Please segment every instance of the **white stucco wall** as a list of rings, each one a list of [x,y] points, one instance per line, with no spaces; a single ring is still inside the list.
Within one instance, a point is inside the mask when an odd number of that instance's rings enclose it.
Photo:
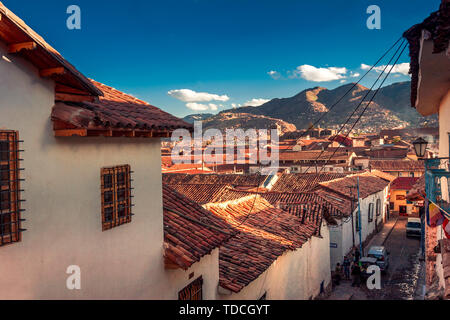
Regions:
[[[343,230],[344,226],[342,220],[337,220],[338,226],[330,227],[330,267],[332,271],[336,269],[335,268],[337,263],[341,263],[342,265],[344,253],[343,242]]]
[[[265,292],[268,300],[304,300],[316,297],[320,292],[320,286],[323,280],[325,289],[330,283],[331,279],[330,269],[329,232],[328,227],[324,224],[322,228],[322,238],[313,237],[299,249],[295,251],[289,251],[285,253],[280,257],[263,273],[256,279],[238,293],[229,295],[218,294],[216,299],[227,300],[252,300],[259,299]]]
[[[364,242],[367,238],[371,234],[376,231],[376,223],[380,224],[383,220],[383,218],[386,214],[386,210],[388,186],[386,188],[363,199],[360,199],[360,204],[362,227],[362,241]],[[381,212],[380,216],[376,217],[376,203],[377,199],[381,199]],[[369,204],[373,202],[373,221],[369,222],[368,220]],[[355,230],[355,245],[359,245],[359,234]],[[356,209],[353,216],[356,217],[358,211]],[[377,230],[380,231],[380,228]]]
[[[178,292],[184,288],[196,279],[202,276],[203,280],[202,294],[204,300],[212,300],[216,299],[217,293],[217,288],[219,281],[219,248],[215,248],[209,255],[202,257],[200,261],[194,264],[186,271],[180,269],[172,270],[166,270],[165,277],[161,280],[164,281],[167,279],[169,288],[173,288],[164,293],[164,298],[167,299],[178,300]],[[189,278],[192,273],[194,273],[193,277]]]
[[[54,100],[54,83],[38,77],[38,71],[18,57],[8,56],[11,62],[3,58],[5,47],[0,45],[0,128],[18,130],[25,150],[22,167],[26,169],[21,176],[27,180],[22,186],[26,191],[22,196],[27,200],[23,206],[27,211],[22,216],[28,220],[22,226],[29,230],[24,233],[22,242],[0,247],[0,299],[125,299],[172,298],[175,288],[169,288],[170,283],[162,280],[166,272],[163,263],[163,227],[161,183],[160,139],[108,138],[54,138],[50,116]],[[134,215],[131,223],[103,232],[101,224],[100,169],[105,166],[110,166],[130,163],[133,173]],[[66,268],[70,265],[81,266],[81,290],[67,290],[66,285]]]
[[[352,250],[353,244],[353,233],[354,231],[355,246],[359,246],[359,233],[356,229],[356,215],[358,214],[358,210],[356,208],[353,214],[354,227],[352,233],[352,223],[351,219],[338,220],[339,227],[330,228],[330,243],[336,244],[338,248],[330,248],[330,257],[331,269],[333,270],[338,262],[342,264],[344,256],[348,254]],[[388,187],[361,200],[360,202],[362,226],[362,241],[364,242],[370,234],[376,231],[375,226],[375,220],[379,225],[379,230],[381,230],[381,224],[386,214],[386,210]],[[374,208],[373,221],[369,223],[368,220],[368,211],[370,202],[374,204]],[[376,213],[376,200],[381,199],[381,213],[377,218]]]

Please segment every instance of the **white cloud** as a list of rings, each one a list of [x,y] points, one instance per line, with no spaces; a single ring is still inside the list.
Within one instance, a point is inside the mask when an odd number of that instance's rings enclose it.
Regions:
[[[339,81],[341,82],[339,83],[345,83],[347,81],[344,79]]]
[[[344,79],[347,72],[347,69],[343,67],[337,67],[319,68],[309,65],[301,65],[296,68],[292,73],[292,78],[296,78],[300,77],[306,80],[316,82],[321,82],[337,80]]]
[[[175,90],[172,90],[168,91],[168,95],[181,101],[190,103],[197,102],[221,101],[228,101],[230,98],[226,95],[220,95],[203,92],[196,92],[192,90],[188,89],[179,89]]]
[[[270,77],[271,77],[276,80],[280,78],[281,76],[281,74],[279,72],[272,70],[267,73]]]
[[[232,105],[231,103],[232,108],[236,108],[241,107],[241,104],[232,103]]]
[[[223,105],[219,105],[211,103],[207,104],[198,103],[194,102],[190,102],[186,104],[186,107],[192,110],[197,111],[206,111],[208,110],[217,111],[219,107],[223,107]]]
[[[256,107],[261,105],[271,100],[267,99],[255,98],[248,101],[243,104],[245,106],[251,106]]]
[[[353,73],[352,71],[351,76],[352,77],[359,77],[360,75],[360,73]]]
[[[391,72],[391,74],[399,73],[404,75],[408,75],[409,73],[410,64],[408,63],[402,63],[394,66]],[[375,67],[373,69],[378,72],[382,72],[386,68],[385,72],[389,72],[389,70],[391,70],[392,65],[382,65],[381,66]],[[372,67],[370,66],[365,64],[361,64],[361,69],[364,70],[368,70]]]

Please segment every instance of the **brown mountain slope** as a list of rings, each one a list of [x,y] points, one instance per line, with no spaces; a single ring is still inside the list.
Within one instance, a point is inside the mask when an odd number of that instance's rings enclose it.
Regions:
[[[276,98],[258,107],[242,107],[223,111],[222,113],[250,114],[280,119],[293,124],[298,128],[304,128],[313,123],[349,90],[354,84],[347,84],[330,90],[322,87],[317,87],[305,90],[290,98]],[[410,82],[400,82],[381,88],[374,100],[373,104],[369,107],[356,128],[368,130],[401,127],[415,127],[425,125],[432,125],[437,123],[437,116],[423,118],[415,109],[410,107]],[[334,108],[319,124],[323,127],[337,127],[345,122],[369,89],[361,85],[356,85]],[[375,91],[371,91],[365,100],[369,100]],[[356,114],[357,116],[363,110],[364,102]]]

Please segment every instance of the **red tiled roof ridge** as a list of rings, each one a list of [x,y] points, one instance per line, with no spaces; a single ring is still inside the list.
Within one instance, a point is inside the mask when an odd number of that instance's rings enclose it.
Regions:
[[[231,205],[238,205],[249,200],[254,199],[255,202],[260,201],[260,199],[265,199],[260,196],[260,195],[256,193],[252,193],[242,198],[218,202],[210,202],[203,205],[202,206],[206,209],[211,208],[209,207],[216,206],[221,208],[225,208]],[[269,207],[271,206],[270,204]]]
[[[158,130],[169,132],[178,128],[192,129],[192,125],[144,101],[94,80],[89,81],[103,92],[103,96],[93,101],[75,102],[57,102],[52,110],[51,120],[65,123],[80,129],[98,130],[111,129],[141,130],[145,131]]]
[[[362,176],[372,176],[377,177],[375,176],[370,174],[370,172],[361,172],[363,173],[350,174],[344,177],[338,178],[331,180],[319,183],[320,185],[325,186],[328,184],[334,183],[340,181],[353,177]]]
[[[134,101],[134,102],[138,102],[141,104],[150,106],[152,105],[145,101],[135,97],[132,95],[119,90],[113,87],[100,82],[93,79],[89,78],[90,81],[103,92],[102,88],[112,91],[118,94],[127,98],[127,100],[130,99]],[[104,100],[106,98],[105,96]]]
[[[226,221],[201,207],[201,206],[185,197],[167,185],[163,183],[164,243],[164,254],[165,262],[179,267],[186,270],[193,264],[229,239],[233,232],[233,230]]]

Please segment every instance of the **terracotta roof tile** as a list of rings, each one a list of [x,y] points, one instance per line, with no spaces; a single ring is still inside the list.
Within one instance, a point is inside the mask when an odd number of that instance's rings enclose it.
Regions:
[[[378,170],[375,169],[370,171],[372,175],[374,175],[387,181],[391,182],[395,180],[397,178],[394,176],[379,170]]]
[[[288,152],[281,152],[279,155],[279,161],[297,161],[326,160],[328,161],[331,156],[331,160],[347,160],[350,158],[351,154],[345,152],[345,153],[340,152],[333,154],[333,152],[327,152],[329,151],[323,152],[318,150],[316,151],[310,151]]]
[[[356,194],[351,194],[350,191],[349,186],[356,186],[358,177],[359,177],[359,188],[360,198],[365,198],[377,192],[381,191],[389,185],[389,182],[385,180],[375,176],[367,172],[362,174],[352,175],[342,178],[326,182],[321,183],[321,186],[326,188],[336,193],[352,198],[356,196]]]
[[[294,173],[289,174],[285,174],[281,175],[272,188],[271,191],[280,192],[307,192],[312,190],[317,187],[320,182],[328,181],[333,179],[345,177],[348,174],[342,173],[305,173],[307,174],[300,173],[298,174]]]
[[[282,210],[275,208],[268,202],[260,196],[251,195],[234,201],[203,205],[206,209],[227,221],[231,226],[241,232],[220,247],[219,262],[219,285],[236,293],[260,276],[280,256],[286,251],[300,248],[315,232],[314,226],[309,224],[301,224],[298,218]]]
[[[212,214],[196,203],[188,199],[168,186],[163,184],[164,231],[165,255],[165,261],[186,270],[194,263],[200,260],[203,256],[208,254],[215,248],[219,246],[231,236],[232,230],[224,220]],[[211,225],[213,228],[206,227]]]
[[[424,199],[423,195],[425,194],[425,175],[422,175],[416,182],[409,191],[406,198],[411,201],[425,200]]]
[[[419,178],[415,177],[397,177],[392,183],[390,188],[392,189],[390,190],[410,190],[415,185]]]
[[[268,192],[261,195],[273,205],[300,217],[301,220],[308,219],[304,214],[312,215],[316,215],[322,212],[322,208],[327,208],[328,213],[332,216],[340,217],[344,214],[339,207],[323,198],[317,193],[313,192],[303,193],[290,193]],[[319,217],[314,217],[313,220],[319,222]],[[320,228],[320,222],[316,225]],[[312,207],[317,206],[317,209]]]
[[[162,110],[132,96],[98,82],[91,80],[94,85],[103,92],[104,96],[99,98],[98,101],[92,102],[87,101],[83,102],[59,102],[54,105],[52,112],[52,120],[57,120],[71,125],[77,128],[94,130],[99,129],[121,129],[151,131],[151,130],[162,131],[172,131],[179,128],[191,129],[192,125]]]
[[[234,186],[256,187],[261,185],[263,183],[267,176],[256,174],[245,175],[239,174],[197,174],[193,175],[185,174],[179,174],[175,173],[173,174],[163,174],[163,182],[169,184],[218,184]]]
[[[423,162],[419,161],[407,160],[372,160],[369,162],[369,166],[372,170],[387,171],[414,171],[421,172],[425,171]]]
[[[351,215],[352,211],[352,206],[351,199],[349,196],[334,192],[334,191],[328,189],[321,186],[319,186],[314,192],[329,203],[333,205],[334,207],[339,208],[339,211],[343,213],[341,214],[345,217],[347,217]]]

